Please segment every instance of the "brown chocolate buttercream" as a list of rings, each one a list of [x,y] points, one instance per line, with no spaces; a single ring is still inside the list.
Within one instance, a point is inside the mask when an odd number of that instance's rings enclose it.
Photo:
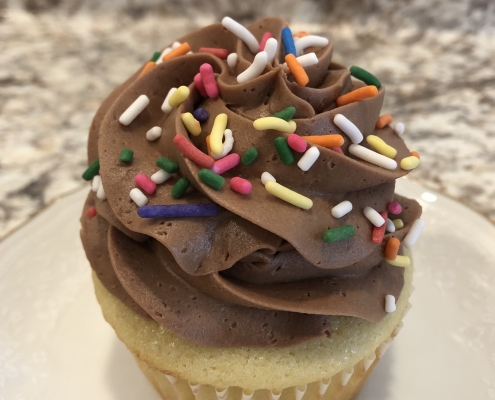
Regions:
[[[399,297],[403,284],[403,270],[384,262],[384,244],[392,236],[402,239],[422,212],[417,202],[394,195],[395,180],[408,172],[399,167],[392,172],[356,158],[348,153],[349,139],[333,122],[335,114],[343,114],[359,128],[365,137],[370,134],[377,135],[397,150],[396,161],[411,155],[403,141],[390,127],[375,129],[385,93],[383,86],[376,96],[340,107],[335,106],[337,97],[364,84],[350,79],[349,70],[332,61],[333,45],[307,50],[316,52],[319,63],[306,69],[310,79],[307,87],[299,87],[283,64],[283,46],[279,46],[273,65],[268,65],[262,75],[244,84],[237,84],[235,77],[249,66],[254,57],[245,44],[217,23],[178,39],[188,43],[194,53],[161,63],[139,78],[139,70],[106,99],[98,111],[91,126],[88,148],[89,163],[100,157],[100,172],[107,199],[103,201],[89,197],[88,202],[95,202],[99,217],[83,221],[82,237],[93,269],[95,245],[89,237],[101,237],[122,290],[112,292],[129,305],[137,305],[160,324],[179,335],[195,342],[212,346],[288,346],[329,334],[331,315],[347,315],[377,322],[385,316],[384,298],[387,293]],[[198,180],[199,167],[181,154],[172,142],[177,133],[182,134],[203,152],[207,152],[206,138],[218,113],[226,113],[235,140],[232,152],[242,155],[251,147],[256,147],[259,156],[251,165],[241,164],[223,174],[227,181],[219,191]],[[295,106],[296,133],[303,136],[337,133],[344,136],[343,155],[318,145],[320,156],[306,173],[295,165],[302,155],[296,152],[294,165],[283,165],[273,144],[276,137],[288,135],[274,130],[256,131],[252,121],[280,111],[289,106]],[[155,160],[163,155],[179,163],[180,171],[148,196],[150,205],[161,204],[216,203],[222,208],[215,217],[142,219],[137,214],[137,207],[128,196],[135,186],[134,177],[138,172],[150,176],[157,171]],[[371,242],[372,226],[362,211],[367,205],[381,212],[394,199],[402,205],[403,230],[386,234],[382,245]],[[259,179],[265,170],[274,175],[279,183],[313,200],[313,208],[302,210],[269,194]],[[203,63],[211,63],[221,92],[217,99],[203,98],[191,83]],[[211,115],[202,125],[202,134],[190,137],[180,118],[181,113],[192,112],[200,106]],[[187,85],[192,92],[183,103],[169,114],[161,112],[161,106],[170,88]],[[148,96],[151,104],[128,126],[123,126],[117,119],[142,93]],[[259,39],[268,30],[281,44],[280,33],[285,23],[278,19],[265,19],[247,27]],[[322,232],[347,224],[354,225],[357,231],[352,238],[332,243],[324,243]],[[197,53],[200,47],[220,47],[239,54],[235,69],[210,54]],[[229,189],[228,180],[237,175],[252,182],[253,190],[249,195],[241,195]],[[171,189],[180,176],[189,179],[191,187],[182,199],[172,198]],[[354,209],[342,218],[332,218],[331,209],[343,200],[350,200]],[[163,133],[159,140],[149,143],[144,134],[154,126],[163,127]],[[133,162],[126,164],[118,160],[123,147],[134,150]],[[266,320],[266,324],[249,326],[253,318]],[[229,323],[243,329],[233,329]]]

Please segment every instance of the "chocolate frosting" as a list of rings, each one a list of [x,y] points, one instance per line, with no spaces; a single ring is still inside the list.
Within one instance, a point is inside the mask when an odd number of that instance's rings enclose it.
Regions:
[[[399,297],[403,284],[403,270],[384,262],[384,244],[392,236],[402,239],[422,212],[417,202],[394,195],[395,180],[408,172],[400,168],[390,171],[357,159],[348,153],[349,139],[344,135],[343,155],[318,145],[320,156],[308,172],[280,162],[273,140],[286,134],[272,130],[258,131],[252,127],[255,119],[273,114],[289,106],[295,106],[296,133],[303,136],[343,133],[333,122],[335,114],[343,114],[359,128],[365,137],[370,134],[377,135],[397,150],[397,161],[411,154],[403,141],[390,127],[375,129],[385,93],[383,86],[376,96],[340,107],[335,106],[337,97],[364,84],[350,79],[349,70],[331,61],[333,46],[305,50],[317,52],[319,63],[305,69],[310,79],[307,87],[299,86],[283,66],[283,46],[279,46],[273,65],[268,65],[262,75],[244,84],[237,84],[235,77],[249,66],[254,57],[245,44],[218,23],[182,37],[179,42],[188,42],[194,54],[180,57],[159,64],[141,77],[139,70],[105,100],[98,111],[91,126],[88,148],[88,163],[100,157],[100,172],[107,199],[101,202],[90,193],[86,207],[94,203],[99,215],[91,220],[83,218],[82,239],[91,264],[107,288],[128,305],[145,313],[166,328],[194,342],[214,346],[287,346],[330,334],[330,316],[345,315],[377,322],[385,316],[384,298],[387,293]],[[176,148],[172,140],[177,133],[182,134],[203,152],[207,152],[206,138],[218,113],[226,113],[235,140],[232,152],[242,155],[253,146],[258,150],[259,157],[249,166],[239,165],[223,174],[226,180],[239,175],[252,183],[253,189],[249,195],[241,195],[229,189],[227,182],[218,192],[198,179],[199,167]],[[137,207],[129,197],[137,173],[152,175],[157,169],[155,162],[161,156],[169,157],[179,164],[181,170],[149,196],[149,204],[216,203],[222,207],[215,217],[142,219],[137,214]],[[381,212],[394,199],[403,206],[404,229],[386,235],[381,245],[371,242],[372,226],[362,212],[367,205]],[[311,210],[302,210],[269,194],[259,180],[264,171],[270,172],[280,183],[314,200]],[[191,82],[204,62],[213,66],[220,91],[218,99],[203,98]],[[194,111],[198,106],[206,109],[211,117],[201,125],[202,132],[198,137],[189,136],[180,118],[181,113]],[[161,105],[170,88],[188,85],[192,94],[168,115],[161,112]],[[268,30],[281,43],[280,33],[285,24],[281,19],[270,18],[259,21],[247,27],[259,39]],[[129,126],[120,125],[118,118],[138,96],[144,93],[151,102]],[[323,231],[347,224],[355,225],[357,231],[352,238],[327,244],[321,239]],[[220,47],[239,54],[235,69],[211,54],[197,53],[200,47]],[[171,189],[179,177],[189,178],[192,186],[181,199],[172,198]],[[332,218],[331,208],[344,200],[352,201],[353,211],[339,219]],[[144,136],[153,125],[163,127],[163,133],[159,140],[150,143]],[[126,164],[118,160],[123,147],[134,150],[133,162]],[[252,325],[252,320],[265,322]],[[295,153],[296,162],[302,156]]]

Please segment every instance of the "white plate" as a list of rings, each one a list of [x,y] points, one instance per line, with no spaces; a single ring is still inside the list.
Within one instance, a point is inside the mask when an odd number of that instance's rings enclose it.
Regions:
[[[103,319],[94,296],[89,267],[79,240],[79,216],[88,188],[68,196],[55,203],[22,228],[0,243],[0,399],[88,400],[125,399],[159,400],[158,396],[139,370],[130,354]],[[411,300],[413,307],[405,319],[405,326],[371,376],[356,400],[406,400],[433,399],[438,400],[495,399],[495,227],[482,217],[460,204],[440,195],[431,193],[410,181],[402,179],[397,184],[399,193],[419,200],[423,206],[427,226],[414,251],[416,271],[414,292]]]

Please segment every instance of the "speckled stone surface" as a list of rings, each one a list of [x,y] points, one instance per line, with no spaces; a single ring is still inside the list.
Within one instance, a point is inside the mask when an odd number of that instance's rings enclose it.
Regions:
[[[371,71],[380,78],[387,90],[384,111],[406,124],[405,141],[421,154],[421,167],[409,175],[426,187],[441,191],[471,206],[495,221],[495,79],[493,68],[495,60],[495,3],[491,1],[437,1],[434,8],[425,0],[416,0],[399,9],[394,1],[357,2],[352,6],[344,6],[345,2],[291,1],[281,0],[263,8],[260,2],[216,1],[221,14],[213,16],[196,1],[182,2],[123,2],[113,6],[95,0],[91,2],[35,0],[5,4],[1,1],[0,34],[0,238],[28,219],[55,197],[83,185],[80,176],[85,167],[87,132],[93,115],[101,101],[110,91],[138,68],[155,50],[164,48],[177,37],[197,27],[217,21],[226,14],[246,22],[262,15],[281,15],[291,21],[292,27],[331,37],[335,44],[334,60],[348,66],[358,65]],[[186,2],[189,6],[183,13],[179,12]]]

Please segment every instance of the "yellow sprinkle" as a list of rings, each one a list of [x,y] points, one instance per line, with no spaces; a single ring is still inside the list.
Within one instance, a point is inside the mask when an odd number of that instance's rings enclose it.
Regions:
[[[188,87],[186,86],[180,86],[172,95],[169,100],[169,105],[172,107],[178,107],[189,95],[190,91]]]
[[[289,203],[306,210],[310,209],[313,205],[312,200],[277,183],[272,181],[268,181],[265,186],[266,190],[271,194]]]
[[[392,159],[396,156],[397,152],[397,150],[389,145],[380,138],[377,136],[373,135],[369,135],[366,139],[368,144],[374,148],[377,152],[383,155]]]
[[[194,117],[190,112],[186,112],[188,113],[182,113],[181,115],[181,119],[188,132],[195,136],[197,136],[201,134],[201,126],[199,122]]]
[[[385,259],[388,264],[399,267],[406,267],[410,266],[410,258],[407,256],[403,256],[397,255],[396,259],[394,260]]]
[[[223,151],[224,146],[222,142],[225,129],[227,125],[228,117],[225,113],[221,113],[216,116],[211,132],[210,137],[210,147],[213,154],[217,156],[221,155]]]
[[[296,123],[292,120],[288,122],[280,118],[272,117],[263,117],[265,118],[260,118],[254,121],[253,124],[254,128],[258,130],[266,130],[271,129],[287,133],[294,133],[296,129]]]
[[[415,168],[419,165],[420,161],[419,158],[418,158],[414,156],[410,156],[402,159],[400,163],[400,167],[405,170],[411,170]]]
[[[392,221],[396,229],[402,229],[404,227],[404,223],[403,223],[402,219],[396,219]]]

